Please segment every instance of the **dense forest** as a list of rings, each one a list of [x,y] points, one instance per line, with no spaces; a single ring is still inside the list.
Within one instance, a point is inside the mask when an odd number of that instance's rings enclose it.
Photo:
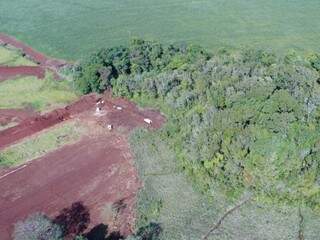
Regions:
[[[320,211],[320,55],[314,53],[301,57],[294,50],[282,57],[268,51],[247,49],[237,50],[221,49],[213,54],[198,46],[182,44],[164,45],[154,42],[135,39],[127,46],[101,49],[80,61],[73,68],[76,87],[84,93],[99,92],[112,89],[113,95],[127,97],[143,105],[159,107],[167,118],[167,123],[159,133],[159,137],[168,143],[175,153],[181,167],[199,190],[206,194],[214,196],[214,190],[219,189],[231,198],[235,198],[244,192],[251,192],[257,200],[277,203],[298,204],[305,204]]]

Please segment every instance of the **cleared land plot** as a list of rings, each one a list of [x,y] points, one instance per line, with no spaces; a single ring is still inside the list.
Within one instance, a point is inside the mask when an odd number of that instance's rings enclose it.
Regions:
[[[77,98],[76,94],[72,91],[69,82],[65,81],[56,81],[52,79],[52,76],[48,75],[45,80],[40,80],[35,77],[22,77],[17,79],[9,80],[4,81],[0,83],[0,109],[8,109],[27,108],[31,108],[36,111],[49,111],[55,108],[60,107],[69,103]]]
[[[66,146],[48,154],[40,159],[31,162],[24,168],[0,179],[0,232],[1,240],[9,240],[11,235],[14,223],[32,213],[40,211],[45,213],[54,218],[59,211],[77,201],[83,201],[84,205],[88,207],[90,211],[90,223],[89,230],[93,227],[101,223],[108,224],[110,231],[115,230],[119,230],[124,234],[128,234],[132,226],[134,215],[133,209],[135,197],[139,184],[136,172],[131,161],[131,156],[127,143],[123,137],[111,136],[92,138],[88,137],[75,144]],[[118,215],[119,223],[113,229],[110,225],[114,219],[112,215],[102,215],[103,211],[107,205],[111,205],[116,202],[122,200],[125,207]]]
[[[82,135],[86,132],[86,128],[77,121],[69,121],[56,126],[45,130],[36,135],[34,135],[16,144],[10,146],[0,151],[0,167],[9,167],[16,166],[23,163],[34,159],[43,156],[49,152],[53,151],[67,144],[73,143],[79,140]]]
[[[0,67],[1,65],[6,66],[22,66],[20,65],[27,66],[36,66],[37,64],[35,63],[23,56],[21,52],[17,50],[8,48],[0,45]]]
[[[100,223],[108,224],[110,230],[120,231],[124,236],[133,230],[135,217],[135,206],[136,194],[140,185],[127,140],[127,135],[133,128],[138,127],[159,128],[164,121],[164,117],[155,111],[139,109],[135,104],[123,99],[113,99],[107,96],[102,98],[104,103],[100,114],[95,114],[96,102],[90,107],[83,102],[75,103],[76,107],[72,106],[67,107],[71,111],[86,106],[86,111],[76,116],[79,121],[84,122],[89,128],[88,135],[76,143],[62,147],[43,156],[34,161],[30,161],[27,166],[15,172],[0,179],[0,235],[3,240],[9,240],[14,223],[32,213],[38,211],[44,212],[51,216],[55,216],[59,210],[77,201],[83,201],[85,205],[89,207],[91,220],[89,229]],[[4,150],[13,148],[19,153],[10,153],[15,157],[27,159],[29,155],[34,155],[42,152],[38,147],[37,141],[27,140],[28,144],[8,146]],[[121,209],[116,214],[112,209],[113,203],[122,203]],[[152,119],[153,123],[151,127],[142,120],[147,117]],[[58,140],[50,138],[50,146],[56,146]],[[107,129],[107,124],[112,124],[113,128],[111,132]],[[27,150],[32,144],[34,149],[31,154]],[[122,106],[120,111],[113,106]],[[47,145],[47,139],[42,141]]]
[[[161,1],[151,0],[107,0],[80,1],[76,0],[65,1],[35,0],[24,1],[12,0],[1,0],[0,5],[0,31],[14,36],[41,51],[52,56],[74,60],[91,51],[104,46],[110,47],[124,43],[131,37],[137,36],[169,42],[185,41],[203,45],[210,48],[214,48],[226,45],[236,46],[245,45],[271,48],[283,52],[290,48],[295,48],[299,50],[319,50],[320,28],[320,17],[319,13],[320,1],[316,0],[295,1],[281,0],[271,0],[267,1],[255,0],[238,0],[234,1],[218,0],[165,0]]]

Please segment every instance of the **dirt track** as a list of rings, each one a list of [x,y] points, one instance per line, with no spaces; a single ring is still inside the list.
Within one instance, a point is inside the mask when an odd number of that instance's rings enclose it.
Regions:
[[[89,136],[83,138],[83,140],[73,145],[66,146],[39,159],[33,161],[19,169],[8,169],[0,175],[0,240],[9,240],[11,235],[14,223],[32,213],[38,211],[44,212],[51,216],[55,216],[62,208],[70,206],[73,202],[82,201],[90,208],[91,222],[90,227],[102,223],[109,225],[110,230],[119,231],[125,235],[132,231],[135,215],[134,207],[137,192],[140,185],[127,141],[128,133],[134,128],[140,126],[155,128],[160,128],[165,119],[159,112],[139,109],[135,104],[123,99],[113,99],[106,95],[103,99],[104,103],[99,105],[101,109],[100,114],[95,114],[97,96],[90,95],[85,97],[90,99],[80,101],[67,107],[61,111],[57,111],[56,118],[40,118],[39,122],[29,119],[22,121],[20,125],[0,132],[1,146],[7,146],[24,137],[29,136],[53,124],[57,124],[56,120],[61,116],[65,118],[75,117],[91,126],[92,130]],[[125,207],[115,220],[110,213],[110,206],[117,201],[123,201]],[[149,118],[153,121],[150,127],[144,122],[144,118]],[[114,128],[110,133],[105,127],[110,123]],[[121,110],[116,108],[121,106]]]

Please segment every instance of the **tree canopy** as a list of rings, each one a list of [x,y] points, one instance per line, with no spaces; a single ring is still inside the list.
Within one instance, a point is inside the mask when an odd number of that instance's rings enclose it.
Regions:
[[[222,189],[232,197],[246,190],[253,191],[260,200],[294,203],[305,203],[314,208],[320,208],[320,70],[320,54],[314,54],[304,57],[292,52],[281,58],[270,51],[246,49],[235,51],[224,49],[215,53],[208,53],[201,47],[182,44],[165,46],[158,43],[134,39],[128,46],[100,50],[81,61],[75,68],[75,81],[80,90],[86,93],[93,91],[100,92],[112,87],[113,94],[130,98],[150,105],[156,103],[167,114],[168,122],[162,131],[162,137],[168,141],[175,152],[181,166],[186,172],[203,191],[214,195],[214,188]]]

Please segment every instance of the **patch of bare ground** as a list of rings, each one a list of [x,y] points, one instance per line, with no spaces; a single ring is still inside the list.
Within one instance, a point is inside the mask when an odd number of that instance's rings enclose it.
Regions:
[[[81,141],[74,144],[65,146],[40,158],[30,162],[25,166],[19,168],[11,169],[12,173],[6,171],[6,175],[0,175],[0,235],[3,240],[10,239],[15,222],[24,218],[30,214],[39,211],[43,212],[52,217],[56,217],[60,210],[71,205],[72,203],[81,201],[90,211],[90,224],[87,231],[102,223],[108,225],[109,231],[118,231],[123,235],[127,235],[132,232],[135,220],[135,211],[136,197],[140,184],[127,139],[130,131],[136,127],[147,127],[152,129],[161,127],[165,119],[159,112],[151,110],[142,110],[129,101],[119,98],[115,99],[107,95],[101,97],[90,95],[75,103],[62,109],[36,119],[32,117],[21,122],[18,126],[0,132],[0,146],[3,148],[13,143],[69,118],[77,118],[88,125],[91,130],[89,135],[83,137]],[[151,125],[145,122],[145,118],[152,119]],[[107,128],[112,125],[112,130]]]

